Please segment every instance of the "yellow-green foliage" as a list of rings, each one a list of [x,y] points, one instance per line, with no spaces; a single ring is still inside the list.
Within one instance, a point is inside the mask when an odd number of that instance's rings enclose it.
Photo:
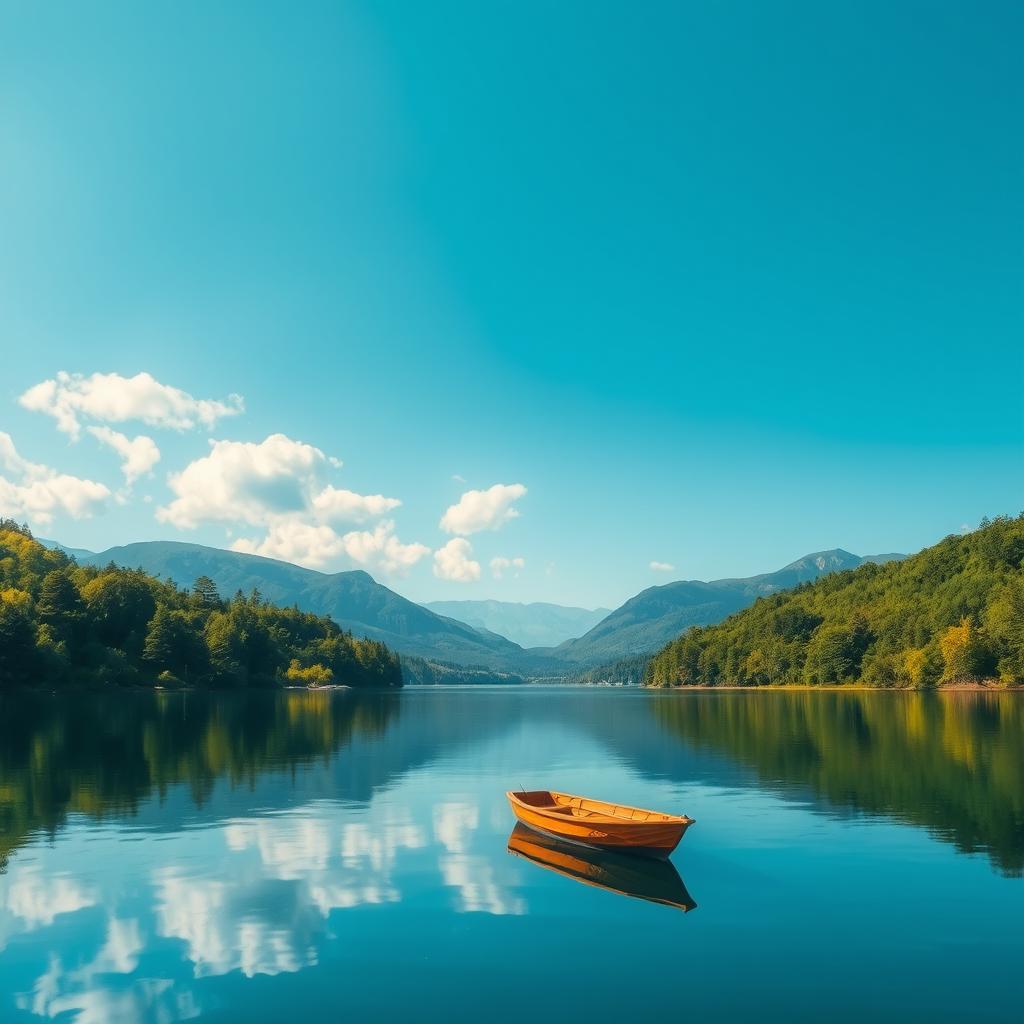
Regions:
[[[689,630],[658,653],[649,663],[645,681],[654,686],[703,685],[833,684],[862,681],[881,687],[920,687],[941,683],[997,679],[1004,683],[1024,683],[1024,518],[1000,518],[965,536],[952,536],[906,560],[879,565],[866,564],[853,571],[834,574],[787,592],[767,597],[717,625]]]
[[[268,604],[256,593],[221,601],[211,580],[201,578],[190,592],[136,570],[78,566],[62,552],[48,550],[13,522],[0,520],[0,688],[22,684],[183,682],[208,686],[231,687],[279,685],[286,679],[301,678],[306,685],[325,685],[333,681],[354,686],[401,686],[401,671],[397,656],[380,642],[355,638],[328,618]]]
[[[297,659],[293,659],[285,673],[286,680],[295,685],[303,685],[311,687],[325,686],[334,683],[334,674],[330,668],[321,664],[314,664],[303,668]]]

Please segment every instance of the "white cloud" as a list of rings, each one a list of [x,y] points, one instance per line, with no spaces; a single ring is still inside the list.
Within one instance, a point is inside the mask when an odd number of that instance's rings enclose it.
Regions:
[[[43,525],[51,523],[56,514],[63,513],[76,519],[87,518],[103,507],[111,495],[109,488],[98,482],[61,473],[47,466],[24,459],[17,451],[9,434],[0,431],[0,465],[11,477],[0,475],[0,515],[21,519],[26,518]]]
[[[449,506],[440,521],[440,528],[449,533],[467,535],[484,530],[497,530],[509,520],[519,516],[518,510],[513,507],[513,502],[527,494],[527,487],[518,483],[513,485],[496,484],[486,490],[471,490],[464,493],[457,504]]]
[[[231,544],[231,550],[282,560],[312,568],[319,568],[345,553],[345,547],[342,538],[329,526],[312,524],[296,519],[285,519],[272,525],[263,539],[238,538]]]
[[[169,477],[168,483],[176,498],[156,511],[157,519],[185,530],[207,522],[243,523],[267,528],[263,538],[237,538],[232,545],[233,550],[276,558],[318,569],[345,555],[358,564],[402,574],[431,551],[423,544],[401,542],[391,520],[381,520],[370,530],[341,533],[335,528],[339,523],[364,524],[402,505],[399,499],[378,494],[363,495],[325,483],[328,472],[342,463],[325,455],[319,448],[276,433],[259,442],[211,441],[210,452]]]
[[[452,475],[451,479],[456,482],[461,483],[467,483],[464,477],[457,473]]]
[[[342,538],[347,555],[360,564],[379,567],[389,572],[404,573],[430,552],[430,548],[420,543],[403,544],[394,533],[394,523],[388,519],[377,524],[373,531],[355,531],[345,534]]]
[[[75,439],[80,436],[82,418],[104,423],[118,423],[137,419],[153,426],[185,431],[200,424],[211,429],[220,418],[240,414],[245,406],[242,397],[234,393],[224,400],[198,399],[182,390],[159,382],[147,372],[141,372],[129,378],[116,373],[84,375],[60,371],[54,379],[43,380],[20,395],[20,404],[27,409],[44,413],[55,418],[58,429]]]
[[[192,462],[179,473],[169,475],[168,484],[176,496],[171,503],[157,510],[157,519],[187,530],[210,521],[241,522],[262,526],[271,525],[285,516],[302,514],[318,524],[337,522],[362,523],[400,506],[400,500],[379,495],[362,495],[326,484],[328,469],[341,463],[327,457],[320,449],[280,434],[272,434],[260,442],[212,441],[210,453]]]
[[[361,495],[349,490],[335,488],[329,485],[318,494],[314,496],[312,506],[319,516],[326,521],[339,521],[361,523],[388,513],[402,504],[399,499],[386,497],[382,495]]]
[[[513,575],[518,576],[518,570],[525,568],[525,560],[521,557],[510,558],[498,556],[491,559],[489,564],[493,577],[498,580],[502,579],[505,572],[510,569],[514,570]]]
[[[394,522],[387,520],[378,523],[373,531],[354,531],[341,535],[328,525],[309,523],[295,517],[282,519],[271,525],[267,534],[261,541],[238,537],[232,545],[232,550],[284,560],[312,568],[319,568],[344,554],[358,564],[401,575],[431,552],[427,546],[417,543],[404,544],[394,533]]]
[[[481,573],[480,563],[471,559],[472,548],[469,542],[462,538],[454,538],[434,553],[433,574],[441,579],[466,583],[479,580]]]
[[[663,572],[669,572],[674,571],[675,567],[673,564],[666,562],[654,560],[649,563],[649,566],[651,570]]]
[[[244,522],[254,525],[266,525],[277,516],[306,511],[312,506],[314,495],[321,490],[328,463],[322,450],[279,434],[272,434],[261,442],[212,441],[209,454],[193,461],[179,473],[169,475],[168,484],[176,496],[170,504],[157,510],[157,519],[188,530],[208,521]]]
[[[151,437],[139,435],[132,439],[106,426],[90,426],[87,430],[102,443],[112,448],[122,459],[122,471],[129,486],[141,476],[149,473],[161,457],[161,452]]]

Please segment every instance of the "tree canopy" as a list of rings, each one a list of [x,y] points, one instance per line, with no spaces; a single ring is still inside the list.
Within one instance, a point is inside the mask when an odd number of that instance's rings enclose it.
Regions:
[[[0,686],[78,683],[193,685],[230,688],[287,685],[319,686],[334,683],[360,687],[402,685],[399,658],[381,642],[353,637],[328,617],[271,605],[255,591],[223,601],[211,579],[201,576],[189,591],[140,571],[116,567],[79,566],[62,551],[48,549],[34,539],[28,528],[0,519]]]

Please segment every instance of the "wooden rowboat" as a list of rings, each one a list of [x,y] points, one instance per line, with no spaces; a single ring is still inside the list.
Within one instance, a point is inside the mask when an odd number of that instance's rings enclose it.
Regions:
[[[510,853],[545,869],[590,886],[626,896],[680,909],[684,912],[694,909],[696,905],[671,861],[646,859],[587,848],[577,844],[568,844],[538,833],[518,821],[508,839],[507,849]]]
[[[662,859],[668,858],[694,820],[684,815],[673,815],[547,790],[505,793],[516,818],[525,825],[544,835],[594,848]]]

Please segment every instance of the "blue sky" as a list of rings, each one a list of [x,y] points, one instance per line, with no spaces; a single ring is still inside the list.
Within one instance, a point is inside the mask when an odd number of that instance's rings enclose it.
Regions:
[[[326,569],[360,566],[413,599],[489,597],[612,606],[651,583],[767,572],[811,550],[912,551],[988,516],[1024,509],[1024,157],[1021,5],[940,3],[376,4],[0,4],[0,434],[0,509],[67,543],[96,549],[131,540],[170,538],[283,554]]]

